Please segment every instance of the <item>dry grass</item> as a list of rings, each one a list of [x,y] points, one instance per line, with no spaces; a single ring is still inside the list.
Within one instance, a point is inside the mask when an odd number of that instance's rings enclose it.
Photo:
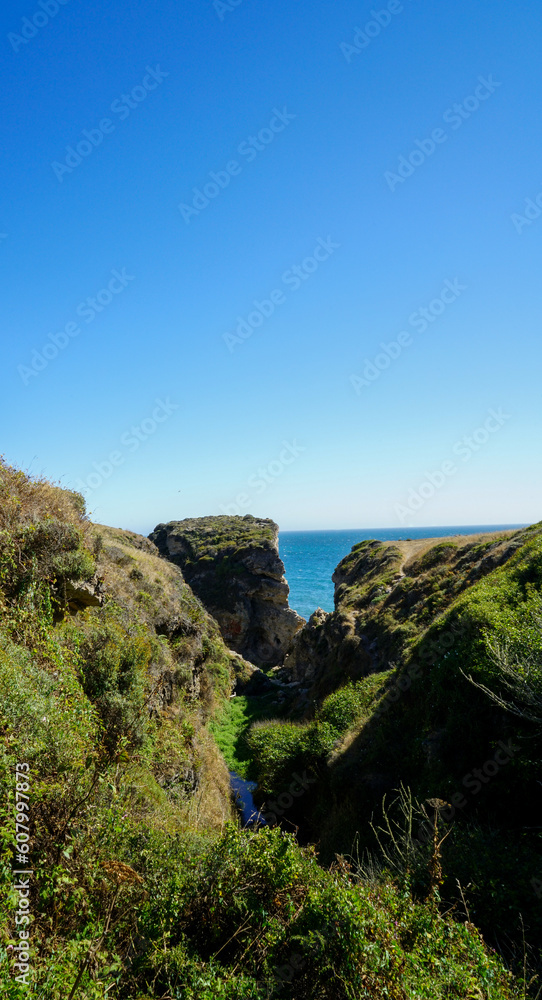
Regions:
[[[188,816],[191,825],[201,830],[222,830],[226,822],[232,819],[235,811],[232,803],[228,768],[213,738],[207,729],[203,727],[195,734],[196,757],[199,780],[199,787],[187,806]]]
[[[105,591],[113,596],[121,604],[136,612],[138,617],[150,624],[173,617],[179,612],[179,602],[187,588],[179,568],[160,557],[154,544],[144,537],[129,531],[98,525],[91,525],[92,542],[97,559],[98,572],[104,583]]]
[[[84,500],[80,494],[63,489],[42,477],[34,477],[7,464],[0,455],[0,530],[12,530],[19,525],[54,519],[63,522],[72,524],[84,534],[88,531],[89,523],[86,517]]]
[[[428,538],[406,541],[382,542],[385,547],[393,546],[401,551],[403,559],[399,572],[411,567],[431,549],[436,546],[448,543],[456,545],[458,550],[466,550],[473,545],[480,545],[489,542],[494,542],[500,539],[506,540],[518,533],[518,529],[511,529],[501,531],[467,535],[460,535]],[[497,547],[497,552],[502,547]]]

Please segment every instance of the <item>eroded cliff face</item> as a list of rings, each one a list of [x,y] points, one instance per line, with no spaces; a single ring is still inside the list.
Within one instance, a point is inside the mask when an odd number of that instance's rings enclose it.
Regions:
[[[162,555],[181,567],[185,579],[218,623],[225,643],[245,658],[260,667],[269,667],[281,664],[294,636],[305,623],[288,605],[289,588],[284,576],[284,567],[278,552],[278,527],[272,520],[255,518],[247,514],[243,517],[220,516],[188,519],[158,525],[150,536]]]
[[[335,611],[328,615],[319,608],[295,638],[278,676],[285,683],[300,687],[304,700],[299,707],[322,698],[348,680],[384,670],[401,662],[408,648],[460,595],[493,570],[507,562],[525,541],[525,529],[451,538],[422,539],[415,541],[382,542],[371,540],[357,543],[332,574],[335,585]]]

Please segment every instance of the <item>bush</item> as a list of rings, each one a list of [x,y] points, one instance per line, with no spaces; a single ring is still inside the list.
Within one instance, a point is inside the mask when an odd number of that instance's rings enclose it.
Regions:
[[[145,627],[128,628],[122,621],[122,612],[110,603],[101,615],[89,611],[79,623],[68,622],[62,630],[63,641],[75,654],[75,660],[82,689],[96,708],[102,721],[104,745],[112,756],[122,737],[127,739],[130,746],[135,749],[143,746],[149,727],[149,715],[145,708],[148,670],[154,653],[161,655],[161,645],[155,640],[154,646]]]
[[[138,979],[152,979],[159,994],[177,997],[210,997],[212,988],[220,998],[232,996],[237,985],[239,997],[271,997],[294,996],[299,1000],[357,1000],[363,996],[383,1000],[417,997],[426,1000],[484,995],[501,1000],[519,995],[498,960],[489,956],[475,928],[441,917],[435,908],[415,904],[406,890],[399,890],[388,881],[371,887],[355,881],[343,861],[331,872],[322,871],[311,849],[300,849],[291,835],[267,828],[251,834],[230,826],[221,838],[198,855],[185,856],[166,893],[171,900],[166,910],[151,899],[144,905],[142,919],[147,929],[147,949],[137,968]]]
[[[299,724],[277,720],[255,723],[250,730],[247,737],[253,759],[251,771],[263,792],[276,794],[284,784],[290,784],[295,771],[307,769],[317,773],[323,766],[340,738],[359,721],[367,711],[381,685],[381,678],[373,676],[348,684],[329,695],[318,710],[314,721]]]
[[[335,691],[325,699],[322,706],[317,713],[318,719],[329,724],[336,732],[338,736],[344,734],[359,718],[367,706],[368,699],[364,684],[361,682],[356,684],[351,683]]]
[[[84,767],[86,758],[92,752],[99,734],[97,715],[78,684],[75,672],[69,661],[59,656],[57,660],[57,671],[53,674],[36,665],[30,651],[7,642],[0,652],[0,725],[10,733],[9,759],[25,761],[40,774],[41,780],[60,781],[63,774]]]

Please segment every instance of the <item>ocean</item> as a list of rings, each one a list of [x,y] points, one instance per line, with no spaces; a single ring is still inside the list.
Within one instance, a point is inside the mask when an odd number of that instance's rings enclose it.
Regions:
[[[519,528],[525,525],[499,525],[448,526],[442,527],[393,529],[373,529],[317,531],[281,531],[279,535],[279,551],[285,566],[285,575],[290,588],[289,605],[306,619],[319,607],[328,612],[334,611],[334,585],[331,578],[334,570],[338,564],[351,550],[352,546],[363,540],[372,539],[387,541],[463,535]]]

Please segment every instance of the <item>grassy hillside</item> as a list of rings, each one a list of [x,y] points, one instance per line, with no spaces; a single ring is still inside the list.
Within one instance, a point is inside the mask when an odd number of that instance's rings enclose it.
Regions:
[[[449,607],[458,596],[497,567],[506,563],[527,538],[524,530],[474,536],[387,543],[368,540],[357,544],[335,570],[335,611],[327,616],[321,611],[295,636],[283,673],[310,678],[309,701],[320,701],[348,679],[355,680],[371,672],[388,670],[390,663],[400,663],[410,648]]]
[[[542,939],[542,914],[539,891],[542,883],[542,525],[502,537],[428,544],[409,561],[397,545],[362,542],[338,568],[337,612],[318,626],[320,637],[310,639],[317,671],[311,694],[317,705],[303,723],[262,722],[248,733],[252,748],[251,776],[259,782],[264,810],[281,795],[287,797],[292,774],[305,770],[315,779],[300,798],[291,797],[282,817],[299,826],[305,840],[318,840],[321,859],[329,863],[336,853],[364,855],[369,867],[393,867],[423,899],[431,880],[429,863],[435,819],[445,839],[440,850],[441,892],[451,906],[465,908],[457,882],[466,887],[471,916],[492,940],[512,955],[520,947],[522,919],[535,951]],[[342,650],[328,642],[340,616],[349,620],[350,635],[358,638],[362,655],[341,661]],[[427,802],[441,802],[437,812]]]
[[[279,827],[242,832],[231,812],[226,766],[209,729],[228,716],[234,665],[211,618],[196,599],[177,568],[161,559],[148,541],[132,533],[89,524],[81,497],[0,465],[0,761],[2,800],[0,807],[0,995],[11,1000],[27,995],[38,1000],[226,1000],[276,997],[395,1000],[479,997],[504,1000],[525,996],[525,983],[510,974],[463,912],[444,914],[439,892],[438,852],[430,851],[424,862],[429,891],[416,894],[403,874],[367,872],[363,865],[338,858],[328,868],[319,865],[314,847],[301,848],[292,834]],[[338,743],[368,719],[386,676],[335,694],[321,708],[317,722],[324,734],[322,761],[343,757]],[[17,983],[13,948],[20,945],[17,911],[22,905],[13,868],[24,870],[26,856],[32,864],[29,904],[27,984]],[[30,840],[17,832],[29,825]]]

